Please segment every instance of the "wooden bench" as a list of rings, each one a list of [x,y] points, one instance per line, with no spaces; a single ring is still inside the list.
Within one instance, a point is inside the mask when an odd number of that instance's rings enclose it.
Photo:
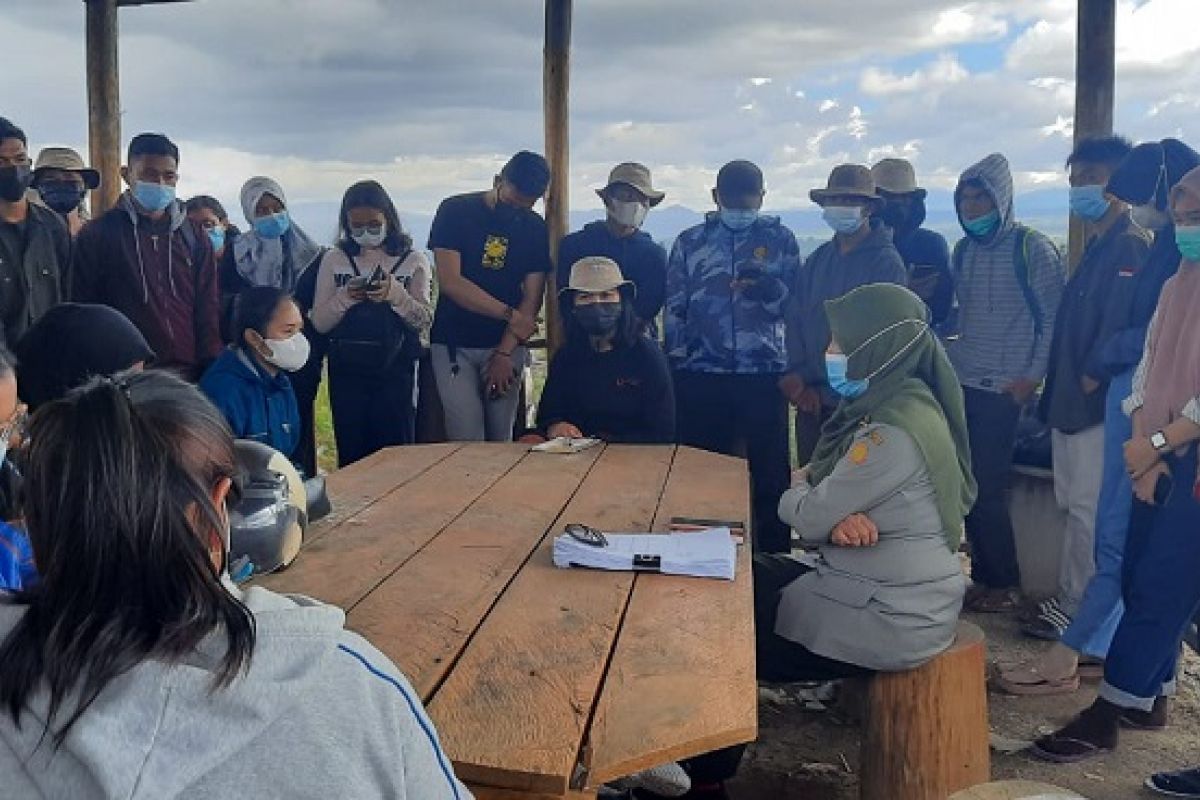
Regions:
[[[955,641],[951,647],[919,668],[903,672],[881,673],[870,679],[864,712],[865,729],[860,752],[860,797],[864,800],[928,800],[947,797],[953,792],[990,780],[989,726],[988,728],[984,633],[977,625],[960,621]]]
[[[347,626],[367,637],[406,673],[429,710],[459,776],[484,800],[580,800],[608,780],[674,760],[755,739],[757,728],[750,547],[740,548],[737,580],[732,582],[642,574],[556,569],[551,562],[551,540],[569,522],[585,522],[610,531],[667,530],[672,516],[749,519],[749,484],[745,462],[681,446],[605,446],[566,456],[533,454],[520,445],[474,443],[393,448],[329,477],[337,513],[312,531],[297,561],[286,571],[258,580],[267,588],[312,596],[347,609]]]

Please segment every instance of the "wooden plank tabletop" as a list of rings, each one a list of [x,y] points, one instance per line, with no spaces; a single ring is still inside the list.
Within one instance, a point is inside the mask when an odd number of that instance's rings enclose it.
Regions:
[[[750,549],[740,548],[736,582],[642,574],[556,569],[551,562],[551,540],[567,522],[583,522],[611,531],[665,530],[672,515],[749,520],[749,488],[745,461],[673,446],[608,446],[566,456],[529,453],[526,445],[470,444],[394,447],[329,477],[335,514],[312,529],[301,555],[289,570],[257,580],[267,588],[310,595],[348,609],[348,627],[364,635],[398,664],[421,694],[460,777],[496,797],[576,797],[572,792],[657,764],[754,739],[757,724]]]

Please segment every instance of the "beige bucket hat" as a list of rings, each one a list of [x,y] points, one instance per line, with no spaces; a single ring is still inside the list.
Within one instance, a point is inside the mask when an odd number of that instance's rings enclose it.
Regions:
[[[100,175],[97,170],[86,167],[81,156],[73,149],[65,147],[46,147],[39,152],[34,165],[34,174],[44,170],[58,170],[78,173],[82,178],[87,189],[94,190],[100,185]]]
[[[881,199],[876,192],[875,182],[868,167],[856,164],[843,164],[834,168],[829,176],[826,188],[810,190],[810,199],[819,205],[823,204],[829,197],[840,196],[858,197],[881,203]]]
[[[895,158],[887,158],[880,161],[871,168],[871,174],[874,180],[877,190],[897,195],[908,194],[916,194],[923,199],[927,195],[926,190],[917,186],[914,169],[911,163],[905,159]]]
[[[636,291],[633,281],[625,279],[618,264],[610,258],[599,256],[592,256],[579,259],[571,267],[569,285],[560,290],[560,295],[567,292],[600,293],[627,286]]]
[[[666,197],[664,192],[653,188],[649,169],[645,165],[635,162],[627,162],[616,165],[610,173],[606,186],[595,191],[602,196],[606,189],[615,184],[626,184],[631,186],[647,198],[651,207],[657,206]]]

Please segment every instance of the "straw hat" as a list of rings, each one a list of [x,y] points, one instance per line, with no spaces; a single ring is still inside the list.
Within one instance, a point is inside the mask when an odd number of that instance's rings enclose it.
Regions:
[[[609,176],[607,184],[604,188],[596,190],[601,197],[605,191],[615,184],[625,184],[631,186],[647,198],[651,207],[657,206],[665,197],[665,193],[653,188],[649,169],[640,163],[632,162],[625,162],[614,167]]]
[[[94,190],[100,185],[100,173],[94,169],[86,167],[81,157],[75,150],[64,147],[48,147],[42,149],[37,156],[34,167],[34,175],[43,170],[58,170],[78,173],[82,178],[87,189]]]
[[[864,166],[855,164],[842,164],[832,170],[825,189],[814,189],[810,191],[810,197],[815,204],[822,205],[829,197],[846,196],[862,198],[878,203],[882,202],[876,192],[876,186],[870,170]]]
[[[626,286],[634,287],[632,282],[624,278],[618,264],[610,258],[598,256],[580,258],[571,267],[569,285],[560,290],[559,295],[569,292],[596,293],[606,292]]]
[[[908,160],[896,158],[885,158],[871,168],[871,174],[874,180],[877,190],[897,195],[908,194],[915,194],[922,198],[926,196],[926,190],[917,186],[913,167]]]

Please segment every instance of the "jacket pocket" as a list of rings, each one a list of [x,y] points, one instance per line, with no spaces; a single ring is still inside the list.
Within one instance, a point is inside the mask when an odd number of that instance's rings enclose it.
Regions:
[[[846,606],[854,608],[865,608],[874,597],[880,588],[876,582],[835,572],[819,572],[815,580],[811,582],[811,592]]]

